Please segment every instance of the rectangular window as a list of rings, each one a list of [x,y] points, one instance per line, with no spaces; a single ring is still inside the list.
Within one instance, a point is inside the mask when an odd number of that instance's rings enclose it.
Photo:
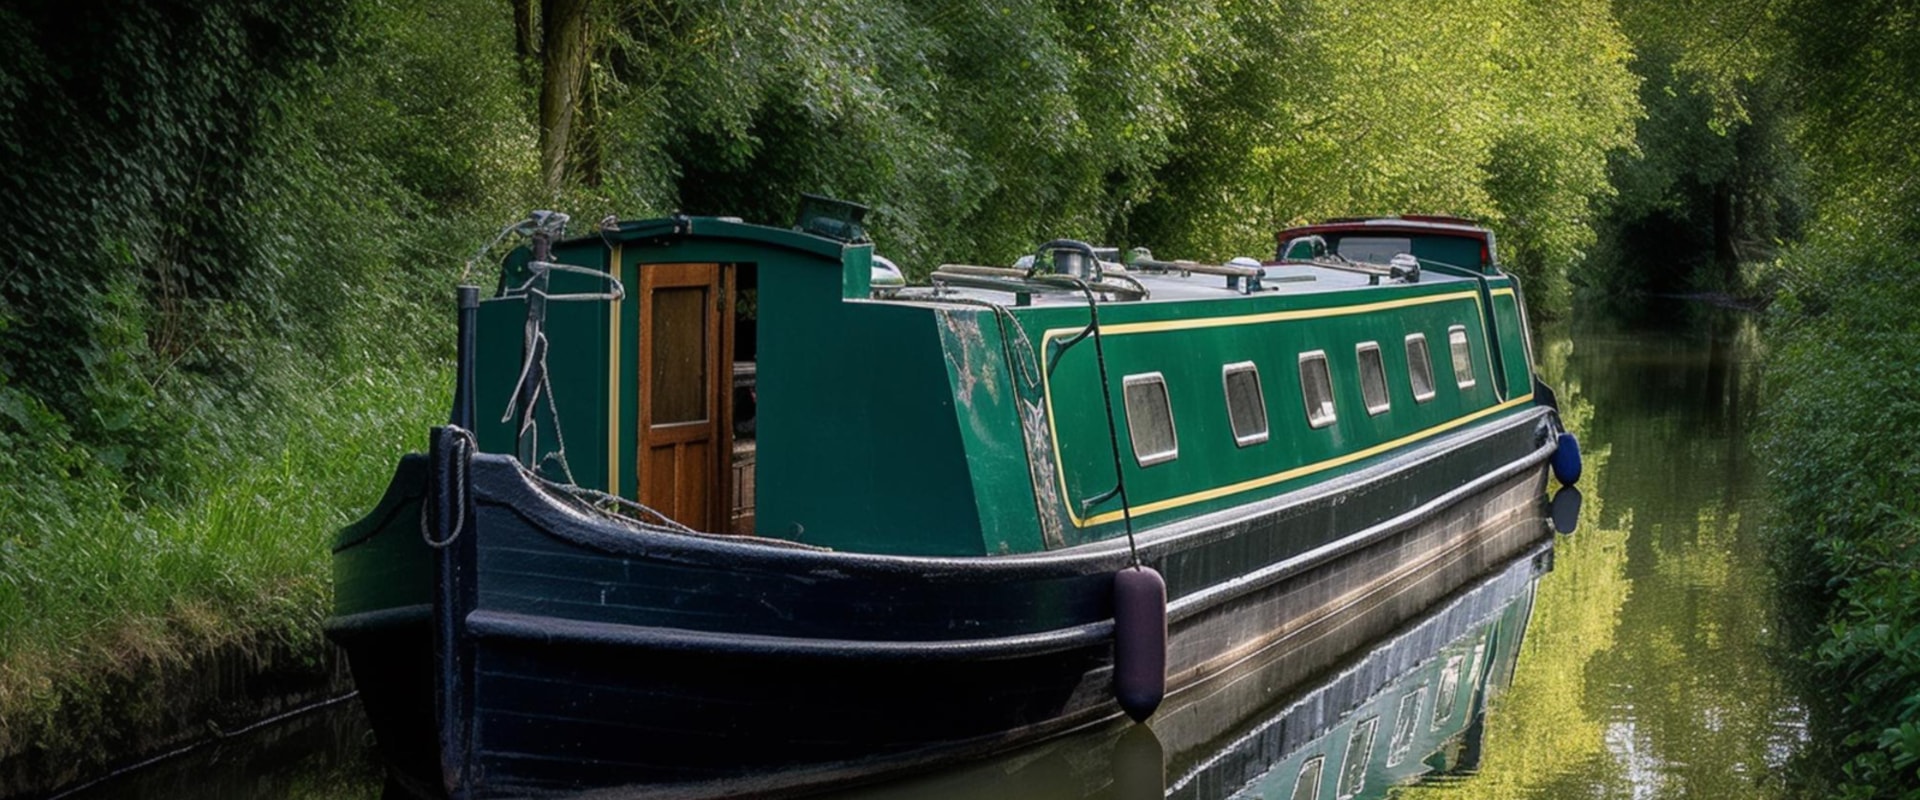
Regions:
[[[1303,764],[1298,774],[1295,786],[1289,800],[1319,800],[1325,756],[1314,756]]]
[[[1424,697],[1427,687],[1423,684],[1415,690],[1404,695],[1397,709],[1393,734],[1391,738],[1387,761],[1388,768],[1396,767],[1410,755],[1413,742],[1418,729],[1420,703]]]
[[[1351,733],[1342,762],[1337,790],[1337,799],[1344,800],[1355,797],[1364,789],[1367,772],[1371,759],[1378,718],[1374,717],[1358,722]]]
[[[1327,361],[1324,351],[1313,351],[1299,356],[1300,378],[1308,421],[1312,428],[1322,428],[1332,424],[1337,420]]]
[[[1441,674],[1440,684],[1432,714],[1431,728],[1437,730],[1452,717],[1458,689],[1461,681],[1464,656],[1456,654],[1449,656]]]
[[[1410,383],[1416,402],[1425,402],[1432,399],[1436,394],[1430,355],[1424,333],[1409,334],[1405,339],[1405,349],[1408,362]]]
[[[1170,402],[1164,377],[1158,372],[1126,376],[1123,383],[1128,428],[1137,462],[1143,467],[1174,460],[1177,456],[1177,436],[1171,414]]]
[[[709,418],[707,362],[707,342],[709,298],[705,287],[673,287],[654,290],[651,309],[650,342],[653,349],[648,395],[651,399],[651,424],[658,425],[703,421]]]
[[[1336,253],[1349,260],[1386,265],[1395,255],[1412,252],[1411,238],[1399,237],[1346,236],[1337,240],[1335,247]]]
[[[1361,378],[1364,404],[1369,415],[1377,415],[1389,411],[1390,403],[1382,358],[1378,344],[1374,342],[1365,342],[1357,346],[1357,359]]]
[[[1269,437],[1268,423],[1264,405],[1264,398],[1256,365],[1249,360],[1223,366],[1223,377],[1228,413],[1236,443],[1243,447],[1267,441]]]
[[[1450,328],[1448,334],[1453,367],[1458,387],[1462,389],[1472,388],[1476,382],[1473,371],[1471,351],[1464,325],[1455,325]]]

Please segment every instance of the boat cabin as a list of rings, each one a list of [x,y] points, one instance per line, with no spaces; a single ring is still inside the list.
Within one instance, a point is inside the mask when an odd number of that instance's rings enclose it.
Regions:
[[[868,241],[857,205],[815,201],[792,230],[747,224],[733,218],[684,216],[606,224],[587,235],[554,241],[544,263],[525,247],[508,257],[496,297],[482,301],[477,325],[476,432],[483,451],[511,453],[546,478],[630,499],[696,531],[780,538],[839,550],[928,555],[1026,554],[1118,537],[1126,532],[1222,512],[1337,476],[1482,418],[1512,412],[1532,400],[1531,368],[1515,283],[1494,265],[1492,234],[1461,222],[1414,218],[1336,222],[1282,232],[1280,259],[1204,264],[1060,241],[1011,266],[943,265],[930,271],[930,285],[910,287]]]

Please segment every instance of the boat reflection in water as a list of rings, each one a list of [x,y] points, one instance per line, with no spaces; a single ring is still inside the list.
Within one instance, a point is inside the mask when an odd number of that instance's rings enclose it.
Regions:
[[[903,798],[1251,798],[1313,800],[1385,797],[1392,787],[1435,776],[1471,771],[1477,766],[1487,702],[1510,683],[1532,607],[1537,579],[1552,568],[1553,541],[1545,539],[1517,558],[1347,660],[1298,686],[1293,649],[1261,654],[1232,675],[1173,698],[1147,725],[1108,726],[972,767],[839,795],[864,800]]]

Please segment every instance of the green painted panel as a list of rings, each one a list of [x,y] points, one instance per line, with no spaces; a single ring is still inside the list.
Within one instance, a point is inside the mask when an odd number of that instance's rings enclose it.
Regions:
[[[779,269],[763,264],[759,277],[759,324],[757,522],[759,533],[860,552],[962,555],[982,553],[981,530],[946,362],[939,357],[941,337],[931,308],[841,300],[841,276],[813,266]]]
[[[1527,345],[1516,298],[1512,293],[1493,296],[1493,315],[1499,322],[1501,345],[1502,364],[1510,394],[1517,396],[1530,392],[1532,385],[1532,369],[1527,360]]]
[[[608,326],[613,306],[604,300],[571,302],[549,301],[544,328],[548,343],[547,370],[553,394],[536,414],[539,472],[550,478],[563,481],[570,470],[574,484],[597,489],[606,489],[608,424],[607,402],[610,375]],[[526,306],[524,299],[495,297],[482,301],[476,334],[475,414],[478,440],[483,452],[516,453],[515,423],[501,421],[514,397],[523,367]],[[597,244],[577,243],[573,246],[557,246],[553,256],[556,261],[605,270],[605,248]],[[605,291],[605,282],[590,276],[556,272],[552,277],[550,295],[588,294]],[[519,268],[526,260],[524,250],[515,254],[507,271],[509,282],[524,280]],[[557,431],[553,423],[556,416],[561,423]]]
[[[1478,272],[1483,268],[1479,242],[1474,239],[1456,236],[1417,236],[1412,238],[1412,254],[1419,258],[1443,263]]]
[[[1184,304],[1116,304],[1102,307],[1105,352],[1125,475],[1137,524],[1160,524],[1283,492],[1370,463],[1351,454],[1407,444],[1463,417],[1498,406],[1478,291],[1470,284],[1450,283],[1412,288],[1384,287],[1312,296],[1242,300],[1224,307],[1211,300]],[[1067,352],[1049,379],[1054,429],[1065,474],[1065,493],[1071,502],[1092,497],[1113,486],[1113,466],[1093,347],[1088,341]],[[1159,373],[1166,381],[1179,448],[1174,460],[1143,466],[1134,457],[1122,389],[1127,376]],[[1227,409],[1223,367],[1252,361],[1259,371],[1270,430],[1268,441],[1242,446],[1236,442]],[[1301,354],[1324,351],[1331,375],[1337,422],[1320,430],[1309,427],[1299,373]],[[1378,342],[1389,389],[1390,410],[1370,415],[1363,402],[1357,344]],[[1425,403],[1413,399],[1404,341],[1411,333],[1425,333],[1437,394]],[[1466,327],[1475,381],[1464,389],[1454,379],[1447,332],[1453,324]],[[1045,309],[1026,325],[1036,340],[1068,332],[1086,313]],[[1323,308],[1441,297],[1445,299],[1371,311],[1299,318],[1312,302]],[[1100,538],[1118,533],[1116,502],[1083,516],[1084,538]],[[1139,316],[1154,314],[1177,320],[1193,320],[1198,313],[1232,313],[1232,324],[1136,325]]]
[[[1038,514],[1055,515],[1052,506],[1036,507],[1034,497],[1035,473],[1029,461],[1027,436],[1022,433],[1023,410],[1037,431],[1043,429],[1038,365],[1024,353],[1009,352],[1007,333],[1000,328],[1001,318],[989,309],[963,308],[936,312],[969,473],[986,553],[1036,552],[1048,546]],[[1050,463],[1042,465],[1041,476],[1047,476]]]

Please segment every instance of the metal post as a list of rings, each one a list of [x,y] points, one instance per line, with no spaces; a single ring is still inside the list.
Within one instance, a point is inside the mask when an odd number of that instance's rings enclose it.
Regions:
[[[450,417],[450,424],[472,432],[475,428],[473,389],[475,370],[475,330],[480,290],[476,286],[462,285],[457,288],[458,325],[457,332],[456,386]]]

